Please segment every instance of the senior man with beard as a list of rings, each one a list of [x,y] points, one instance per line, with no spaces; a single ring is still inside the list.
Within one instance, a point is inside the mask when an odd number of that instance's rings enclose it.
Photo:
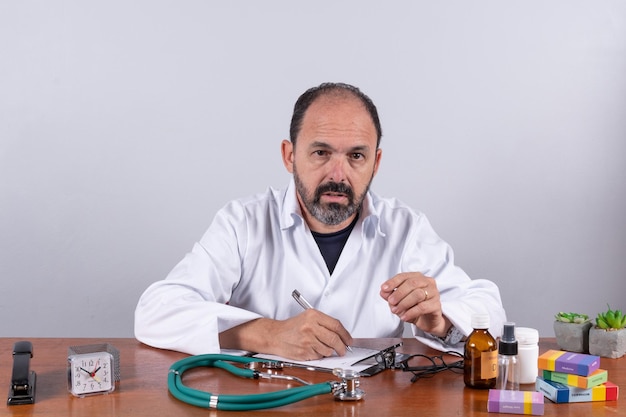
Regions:
[[[497,285],[487,280],[471,280],[454,262],[451,248],[438,237],[423,214],[394,199],[381,198],[368,189],[381,163],[381,128],[377,110],[371,99],[354,86],[340,83],[326,83],[308,90],[297,99],[291,121],[290,140],[281,141],[282,162],[293,177],[285,190],[269,189],[264,193],[231,202],[218,212],[203,237],[165,279],[152,284],[140,298],[135,315],[135,332],[137,339],[151,346],[194,354],[214,353],[227,348],[274,354],[297,360],[317,359],[336,353],[342,356],[354,337],[401,337],[405,323],[410,323],[414,335],[422,342],[440,350],[462,350],[462,339],[471,332],[470,318],[473,313],[490,313],[492,334],[498,335],[506,319]],[[303,311],[290,297],[296,288],[314,307]]]

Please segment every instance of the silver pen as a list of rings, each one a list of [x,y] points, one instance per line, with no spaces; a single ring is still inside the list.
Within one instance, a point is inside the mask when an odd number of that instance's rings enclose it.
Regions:
[[[292,295],[293,297],[303,309],[311,309],[313,308],[311,304],[302,296],[300,292],[296,289],[297,290],[293,290]]]
[[[312,305],[305,299],[297,289],[292,290],[292,296],[298,303],[302,308],[306,310],[309,309],[313,309]],[[351,352],[353,351],[351,347],[346,345],[346,349]]]

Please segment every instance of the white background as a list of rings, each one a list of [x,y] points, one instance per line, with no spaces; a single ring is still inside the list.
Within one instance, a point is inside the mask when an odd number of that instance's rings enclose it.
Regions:
[[[456,260],[473,278],[487,278],[498,283],[510,321],[539,329],[542,336],[552,337],[553,314],[574,310],[594,316],[607,307],[626,309],[626,184],[626,2],[616,1],[314,1],[27,1],[1,0],[0,9],[0,337],[70,336],[131,337],[137,298],[150,283],[165,277],[207,228],[216,211],[229,200],[265,190],[267,186],[284,187],[289,178],[280,161],[280,141],[286,137],[293,104],[300,92],[323,81],[345,81],[361,87],[378,105],[383,126],[383,161],[372,189],[384,196],[395,196],[427,214],[437,232],[455,248]]]

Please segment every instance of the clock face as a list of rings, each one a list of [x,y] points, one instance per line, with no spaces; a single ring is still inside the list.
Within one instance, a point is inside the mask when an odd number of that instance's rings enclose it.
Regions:
[[[107,352],[94,352],[96,353],[79,354],[75,354],[68,357],[68,370],[69,376],[68,383],[68,387],[71,393],[77,396],[83,396],[92,394],[107,393],[115,390],[115,384],[113,374],[113,355]]]

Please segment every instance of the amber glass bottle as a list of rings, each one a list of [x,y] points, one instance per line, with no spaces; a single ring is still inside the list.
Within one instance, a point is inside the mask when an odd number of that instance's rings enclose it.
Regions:
[[[496,341],[488,331],[490,319],[488,314],[474,314],[471,319],[474,330],[469,336],[466,341],[464,351],[464,379],[465,385],[471,388],[487,389],[495,387],[498,367],[498,349]]]

